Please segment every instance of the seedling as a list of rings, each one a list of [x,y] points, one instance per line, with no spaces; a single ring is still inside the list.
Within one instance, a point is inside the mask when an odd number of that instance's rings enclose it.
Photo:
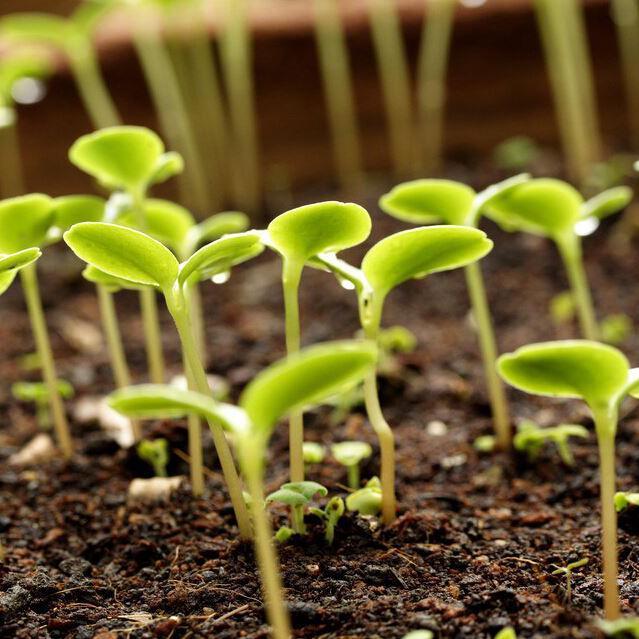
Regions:
[[[11,390],[13,396],[20,401],[34,403],[36,410],[36,419],[39,427],[43,430],[49,430],[51,426],[49,407],[51,400],[47,384],[36,382],[17,382],[12,385]],[[62,379],[58,379],[57,392],[62,399],[69,399],[73,397],[74,393],[74,389],[70,383]]]
[[[73,446],[63,404],[58,391],[58,380],[40,295],[35,260],[39,255],[39,250],[32,247],[39,247],[45,244],[48,233],[55,221],[53,200],[45,195],[33,194],[0,201],[0,253],[11,254],[4,258],[10,264],[16,259],[22,264],[19,268],[21,281],[36,347],[41,364],[44,380],[49,390],[52,417],[57,440],[64,456],[68,458],[72,456]],[[3,276],[6,287],[10,284],[17,269],[11,266]]]
[[[352,489],[357,489],[360,485],[360,465],[362,461],[372,455],[372,448],[367,442],[353,441],[347,441],[334,444],[331,447],[331,453],[336,461],[347,468],[348,476],[348,486]]]
[[[506,627],[502,629],[495,635],[494,639],[517,639],[517,635],[515,631],[512,627]]]
[[[586,428],[577,424],[563,424],[552,427],[542,428],[530,420],[523,420],[518,427],[518,431],[513,440],[514,448],[519,451],[526,453],[531,461],[536,460],[544,445],[548,442],[554,443],[564,464],[568,466],[574,466],[574,458],[570,449],[568,441],[570,437],[576,437],[585,438],[589,436]]]
[[[613,620],[619,616],[619,602],[617,578],[617,522],[614,503],[616,477],[615,460],[615,438],[620,403],[630,393],[635,394],[639,392],[639,369],[630,370],[626,357],[613,347],[585,340],[569,340],[535,344],[523,347],[511,354],[503,355],[498,362],[499,372],[506,381],[517,388],[533,394],[582,399],[588,406],[594,418],[599,450],[600,480],[604,583],[604,609],[606,619]]]
[[[278,502],[285,504],[290,508],[292,528],[296,534],[305,535],[307,531],[304,520],[304,509],[316,495],[327,496],[327,489],[322,485],[312,481],[303,481],[301,482],[290,482],[285,484],[279,489],[266,497],[266,503]]]
[[[626,341],[631,335],[633,331],[633,324],[631,318],[624,314],[615,314],[605,317],[600,324],[600,329],[602,341],[612,345],[619,345]]]
[[[601,631],[608,637],[612,637],[615,639],[626,639],[630,638],[635,639],[639,639],[639,617],[635,617],[631,618],[622,618],[615,620],[600,620],[598,624]]]
[[[588,234],[595,230],[602,219],[624,208],[632,199],[632,191],[626,187],[616,187],[603,192],[587,201],[570,185],[559,180],[545,178],[533,180],[502,193],[491,201],[486,209],[486,214],[506,230],[513,231],[523,231],[549,238],[555,242],[565,266],[579,318],[583,337],[592,340],[598,339],[600,333],[582,260],[581,235]]]
[[[311,508],[310,512],[318,517],[324,522],[325,528],[325,538],[328,544],[332,545],[334,541],[334,536],[335,528],[339,520],[343,515],[345,511],[345,505],[343,499],[340,497],[335,496],[329,500],[327,504],[323,510],[318,508]]]
[[[191,282],[210,278],[220,273],[226,273],[235,265],[252,258],[264,249],[256,232],[226,236],[201,248],[181,265],[171,251],[158,241],[139,231],[116,225],[96,222],[76,224],[63,237],[79,258],[109,275],[148,287],[154,295],[155,289],[162,293],[179,334],[185,366],[185,372],[190,386],[205,394],[210,394],[206,373],[198,353],[197,346],[193,333],[185,287]],[[250,533],[247,511],[241,497],[241,488],[231,453],[221,428],[215,423],[212,428],[214,441],[227,483],[242,536],[247,538]],[[191,458],[191,476],[194,495],[203,493],[203,477],[201,435],[198,420],[189,420],[189,454]]]
[[[383,509],[383,496],[382,485],[378,477],[373,477],[366,483],[365,487],[355,491],[346,498],[346,506],[349,511],[357,512],[361,515],[368,516],[375,516]]]
[[[614,502],[615,508],[617,512],[621,512],[630,506],[636,507],[639,506],[639,493],[625,492],[617,492],[614,496]]]
[[[136,449],[138,456],[152,466],[156,477],[167,477],[167,467],[169,460],[169,448],[168,441],[162,437],[154,440],[145,439],[141,440],[137,445]]]
[[[321,463],[325,458],[326,450],[324,446],[315,442],[303,442],[303,457],[305,466]]]
[[[281,214],[270,223],[262,241],[282,256],[282,281],[284,297],[287,353],[292,354],[300,349],[300,328],[298,294],[301,275],[306,262],[323,252],[336,252],[356,245],[364,241],[370,233],[371,221],[366,210],[355,204],[346,204],[338,202],[323,202],[293,209]],[[290,481],[302,481],[304,477],[303,452],[303,413],[291,415],[289,427]]]
[[[379,203],[382,210],[392,216],[406,222],[417,224],[433,224],[443,222],[447,224],[477,227],[484,209],[496,198],[528,180],[528,175],[522,174],[491,186],[479,193],[464,184],[448,180],[432,179],[415,180],[398,185],[380,199]],[[511,446],[511,432],[508,408],[503,386],[495,369],[497,348],[481,270],[478,264],[472,262],[465,267],[465,272],[474,318],[477,325],[480,345],[498,445],[504,450]]]
[[[279,571],[271,540],[271,526],[264,509],[263,480],[266,449],[276,423],[285,414],[302,406],[320,402],[345,387],[357,383],[373,368],[377,351],[372,343],[347,341],[329,343],[310,347],[273,365],[256,377],[247,387],[240,398],[240,408],[215,402],[210,396],[160,385],[140,386],[114,392],[110,402],[115,409],[131,417],[174,417],[193,412],[206,418],[210,424],[218,424],[235,435],[238,456],[251,498],[250,502],[255,533],[255,546],[265,597],[267,611],[274,639],[290,639],[290,623],[284,602]]]
[[[531,169],[538,160],[542,154],[542,150],[534,140],[526,136],[515,136],[505,140],[496,146],[493,153],[494,164],[499,168],[506,171],[527,171]]]
[[[567,602],[571,602],[572,598],[572,574],[574,570],[588,564],[589,560],[588,558],[582,558],[582,559],[568,564],[565,566],[557,566],[553,564],[553,568],[557,568],[550,574],[555,575],[565,575],[566,579],[566,584],[565,597]]]

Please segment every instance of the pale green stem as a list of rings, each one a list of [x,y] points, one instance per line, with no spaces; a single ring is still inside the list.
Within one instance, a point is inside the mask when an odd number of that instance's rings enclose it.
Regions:
[[[381,80],[389,131],[392,163],[397,174],[401,176],[409,175],[413,172],[415,163],[414,133],[409,75],[402,35],[396,8],[391,0],[368,0],[373,38]]]
[[[189,283],[186,293],[189,305],[189,313],[191,317],[195,339],[200,355],[201,360],[206,363],[208,358],[207,355],[207,349],[205,328],[201,294],[198,281],[194,283]]]
[[[292,635],[289,616],[285,602],[277,555],[272,540],[272,532],[271,525],[264,507],[264,496],[262,486],[261,472],[258,465],[250,463],[243,463],[244,473],[251,498],[251,510],[255,533],[254,543],[266,606],[267,618],[271,627],[271,639],[290,639]]]
[[[304,506],[291,506],[291,521],[293,529],[297,534],[304,535],[306,534],[306,528],[304,520]]]
[[[156,295],[155,290],[150,288],[140,290],[139,294],[143,327],[149,372],[152,383],[159,384],[164,383],[165,373],[164,357],[162,347],[161,330],[160,330]]]
[[[131,377],[123,345],[117,317],[113,295],[106,286],[96,284],[97,289],[102,327],[107,343],[111,366],[117,388],[125,388],[131,384]],[[141,424],[136,420],[131,420],[131,425],[135,442],[139,441],[142,437]]]
[[[342,187],[352,193],[360,190],[362,179],[362,162],[348,51],[338,9],[337,0],[314,0],[315,12],[315,32],[321,68],[325,96],[332,136],[335,161],[340,182]]]
[[[348,483],[349,488],[358,489],[360,484],[360,471],[359,464],[354,464],[347,467]]]
[[[446,95],[446,76],[452,27],[457,0],[431,0],[428,4],[428,12],[425,18],[420,49],[418,75],[418,100],[422,146],[421,159],[423,170],[430,174],[440,168],[442,159],[443,124]]]
[[[604,615],[607,620],[616,620],[620,614],[618,579],[617,519],[614,503],[614,496],[616,488],[615,449],[615,435],[617,424],[617,410],[604,409],[594,412],[599,451],[602,536],[604,585]]]
[[[578,237],[572,236],[564,240],[558,238],[557,245],[566,269],[576,307],[582,334],[585,339],[594,340],[599,340],[599,330],[589,285],[584,268],[580,241]]]
[[[194,389],[203,394],[211,396],[205,370],[199,357],[196,343],[193,335],[191,321],[189,317],[187,303],[181,291],[176,284],[176,289],[172,291],[165,291],[167,305],[176,325],[180,339],[187,370],[187,378],[191,382]],[[250,539],[252,535],[250,522],[246,505],[243,498],[241,482],[237,472],[232,454],[222,428],[219,423],[209,420],[209,426],[234,510],[240,532],[240,536],[244,539]]]
[[[205,485],[204,478],[203,450],[202,443],[202,425],[199,416],[190,412],[187,416],[188,441],[190,476],[193,495],[197,497],[201,496],[204,492]],[[184,362],[184,370],[189,389],[195,389],[196,385],[188,363],[185,357]]]
[[[57,375],[44,314],[41,301],[35,264],[30,264],[20,271],[21,280],[36,347],[48,393],[54,428],[58,444],[65,458],[70,458],[73,453],[73,445],[63,403],[60,395]]]
[[[220,43],[220,50],[228,97],[232,136],[237,158],[234,175],[235,200],[242,209],[252,212],[257,210],[260,199],[260,185],[258,139],[253,80],[251,34],[248,22],[248,0],[224,0],[225,24]]]
[[[283,265],[283,273],[282,278],[285,309],[285,326],[287,355],[297,353],[300,349],[300,325],[298,291],[303,267],[291,260],[285,259]],[[304,423],[302,410],[290,413],[289,422],[289,446],[290,482],[296,482],[303,481],[305,472],[303,457]]]
[[[497,347],[480,265],[476,262],[466,266],[464,270],[474,319],[476,323],[483,362],[484,370],[491,408],[495,433],[498,447],[503,450],[509,449],[512,442],[512,434],[508,407],[503,384],[496,370]]]
[[[51,418],[49,408],[48,401],[36,401],[36,420],[40,429],[46,431],[50,429],[51,425]]]

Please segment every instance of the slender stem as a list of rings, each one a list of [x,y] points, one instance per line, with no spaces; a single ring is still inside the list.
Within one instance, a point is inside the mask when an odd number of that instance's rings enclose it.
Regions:
[[[139,294],[145,341],[150,378],[153,383],[160,384],[164,382],[165,375],[164,354],[163,356],[161,333],[159,325],[158,309],[156,295],[154,289],[142,289]]]
[[[396,173],[401,176],[411,175],[414,168],[414,137],[409,74],[399,20],[394,3],[390,0],[368,0],[373,38],[381,80],[384,100],[386,107],[391,149],[391,157]]]
[[[568,238],[557,240],[557,245],[564,263],[576,306],[583,337],[590,340],[599,340],[599,330],[589,285],[584,268],[580,240],[575,235]]]
[[[490,401],[497,444],[503,451],[510,448],[512,441],[512,434],[508,406],[503,385],[496,369],[497,347],[480,265],[476,262],[465,266],[465,273],[473,314],[477,327],[484,368],[484,372]]]
[[[338,176],[342,187],[350,192],[355,192],[360,189],[362,180],[362,166],[361,153],[348,51],[338,9],[337,0],[314,0],[315,16],[315,33],[321,67],[323,83],[331,130],[335,160]]]
[[[285,258],[283,265],[283,273],[282,278],[285,308],[285,326],[287,354],[290,355],[298,352],[300,348],[300,326],[298,293],[302,270],[302,266]],[[303,457],[303,447],[304,433],[303,414],[300,410],[290,414],[289,423],[289,449],[290,481],[295,482],[303,481],[305,471]]]
[[[62,400],[59,391],[58,380],[40,295],[35,264],[30,264],[20,271],[21,280],[38,355],[40,360],[44,379],[47,387],[54,428],[58,443],[65,458],[70,458],[73,453],[73,444]]]
[[[188,312],[187,303],[181,290],[177,289],[165,292],[167,305],[176,325],[180,339],[184,357],[187,367],[187,378],[192,383],[195,390],[210,397],[211,393],[208,383],[205,370],[199,357]],[[250,522],[246,505],[243,498],[241,482],[236,469],[232,454],[222,428],[217,422],[208,421],[217,453],[226,482],[240,532],[240,536],[244,539],[250,539],[252,535]]]
[[[131,377],[121,337],[113,295],[106,286],[96,284],[98,295],[100,312],[103,331],[105,335],[110,358],[111,367],[117,389],[131,385]],[[139,441],[142,436],[141,426],[138,420],[131,420],[131,424],[134,440]]]
[[[188,446],[190,461],[190,476],[193,495],[197,497],[201,496],[204,492],[205,485],[204,478],[203,452],[202,443],[202,426],[201,421],[198,415],[191,413],[187,415],[188,441]],[[189,389],[195,389],[196,385],[188,363],[184,357],[184,369]]]
[[[306,535],[306,528],[304,520],[304,506],[291,506],[291,521],[293,528],[295,532],[301,535]]]
[[[348,477],[348,484],[349,488],[355,489],[359,488],[360,482],[360,473],[359,464],[355,464],[347,467],[347,471]]]
[[[261,472],[251,464],[243,464],[244,473],[251,498],[251,508],[252,518],[255,530],[254,544],[266,605],[267,616],[271,629],[272,639],[290,639],[292,635],[289,616],[286,607],[276,551],[273,545],[271,525],[264,507],[264,497],[261,478]]]
[[[433,173],[441,166],[442,157],[443,122],[446,93],[446,84],[445,80],[455,8],[457,0],[430,0],[428,13],[424,20],[420,49],[418,75],[418,100],[422,147],[421,162],[424,172]]]
[[[613,620],[619,618],[620,612],[618,582],[617,516],[614,505],[614,496],[616,488],[615,449],[615,434],[617,423],[617,416],[616,411],[606,410],[594,411],[600,459],[600,485],[603,561],[604,585],[604,615],[607,620]]]
[[[189,305],[189,313],[192,321],[194,334],[201,360],[206,363],[208,358],[207,355],[207,349],[205,328],[201,294],[198,281],[194,283],[189,284],[185,292]]]

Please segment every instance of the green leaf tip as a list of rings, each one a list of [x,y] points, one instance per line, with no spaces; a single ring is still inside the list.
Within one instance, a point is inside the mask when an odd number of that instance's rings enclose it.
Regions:
[[[48,196],[36,193],[7,199],[0,201],[0,252],[7,254],[14,253],[29,248],[41,246],[45,241],[48,232],[54,222],[54,207],[53,200]]]

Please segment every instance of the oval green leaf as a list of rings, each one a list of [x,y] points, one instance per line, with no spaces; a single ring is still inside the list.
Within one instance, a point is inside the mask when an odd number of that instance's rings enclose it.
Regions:
[[[106,202],[104,199],[97,196],[87,195],[72,195],[55,198],[53,202],[54,212],[54,225],[62,232],[66,231],[73,225],[78,223],[91,221],[96,222],[103,219]]]
[[[48,232],[54,221],[53,200],[46,195],[38,194],[31,194],[0,201],[0,253],[14,253],[29,248],[41,246],[45,240]]]
[[[156,184],[164,182],[174,176],[183,172],[184,168],[184,162],[183,158],[179,153],[172,151],[161,154],[157,160],[154,172],[149,181],[150,184]]]
[[[468,223],[468,217],[472,210],[476,192],[471,188],[458,182],[442,179],[420,179],[399,184],[381,198],[379,204],[382,211],[400,220],[421,225],[426,225],[440,222],[461,225]]]
[[[79,258],[113,276],[134,282],[167,289],[174,284],[178,276],[179,264],[169,249],[156,240],[145,234],[135,230],[117,225],[98,222],[87,222],[77,224],[64,234],[65,241]]]
[[[39,248],[35,247],[32,247],[15,253],[6,255],[0,254],[0,273],[18,270],[36,261],[42,254]]]
[[[276,249],[287,258],[302,263],[313,256],[325,252],[336,252],[356,245],[364,241],[370,233],[371,221],[368,212],[357,204],[328,201],[304,206],[290,210],[276,217],[268,226],[269,235]]]
[[[497,364],[499,373],[506,382],[519,389],[532,394],[583,399],[591,406],[607,405],[616,399],[626,386],[628,378],[629,366],[627,359],[620,351],[613,347],[587,340],[568,340],[534,344],[522,347],[513,353],[502,355]]]
[[[632,201],[633,195],[633,191],[629,187],[623,186],[608,189],[591,198],[584,203],[582,207],[582,218],[595,217],[599,219],[603,219],[622,210]]]
[[[374,291],[382,296],[398,285],[410,279],[425,277],[431,273],[453,269],[474,262],[487,254],[492,248],[493,244],[482,231],[469,227],[448,225],[416,228],[400,232],[383,239],[370,249],[363,259],[362,270]]]

